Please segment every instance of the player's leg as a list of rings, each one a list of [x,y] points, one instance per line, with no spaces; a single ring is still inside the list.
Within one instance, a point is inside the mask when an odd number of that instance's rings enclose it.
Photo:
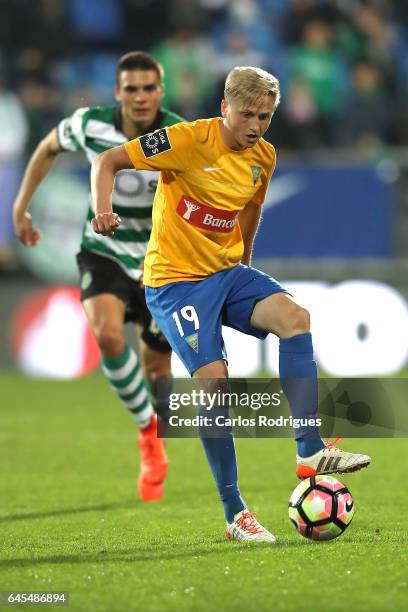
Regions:
[[[124,271],[118,263],[106,257],[82,248],[77,257],[81,280],[81,300],[88,320],[102,353],[102,367],[105,374],[119,398],[126,406],[140,427],[146,427],[150,422],[153,412],[153,408],[144,379],[138,356],[134,350],[126,343],[124,335],[124,324],[127,304],[134,289],[135,283]]]
[[[225,516],[228,523],[233,522],[234,516],[243,510],[246,506],[240,494],[238,486],[238,474],[234,440],[232,427],[222,427],[222,437],[217,437],[216,427],[209,427],[208,436],[204,427],[200,429],[201,438],[209,465],[213,474],[220,497],[224,507]],[[222,392],[227,390],[227,383],[225,386],[223,381],[227,381],[228,373],[226,364],[224,360],[219,360],[200,367],[193,374],[193,378],[202,380],[201,386],[206,385],[205,392],[210,393]],[[218,412],[228,412],[228,406],[218,406],[210,411],[210,417],[214,419]],[[200,413],[206,414],[206,408],[202,407]]]
[[[281,337],[280,352],[280,371],[283,389],[288,398],[294,418],[306,418],[314,416],[317,410],[317,372],[313,354],[310,331],[310,320],[309,313],[291,298],[280,284],[267,275],[255,269],[240,265],[234,269],[235,281],[227,301],[225,318],[226,324],[245,333],[264,339],[270,331]],[[324,447],[317,428],[310,427],[295,431],[299,455],[308,456]]]
[[[128,307],[126,315],[126,319],[137,323],[139,342],[140,356],[144,377],[149,387],[155,413],[150,426],[141,431],[138,442],[141,459],[141,469],[138,481],[139,492],[143,500],[151,500],[160,498],[164,491],[163,483],[167,473],[169,464],[165,449],[165,441],[158,433],[160,423],[157,419],[156,413],[164,420],[167,415],[172,382],[171,373],[171,348],[163,334],[151,316],[146,304],[144,290],[140,285],[134,284],[129,292]]]
[[[104,373],[118,397],[130,412],[137,423],[141,428],[149,426],[153,413],[153,408],[144,379],[140,362],[136,352],[126,343],[124,335],[124,325],[125,305],[122,300],[112,294],[105,293],[93,296],[83,301],[83,307],[89,323],[102,353],[102,368]]]
[[[238,472],[233,430],[231,425],[219,427],[214,426],[214,420],[218,415],[228,416],[228,406],[214,406],[209,412],[204,405],[200,410],[200,414],[211,418],[213,424],[207,427],[200,427],[200,437],[224,508],[224,512],[227,524],[226,531],[228,539],[275,543],[275,537],[257,521],[253,514],[249,512],[238,488]],[[217,360],[201,367],[194,372],[193,376],[206,393],[214,393],[221,394],[228,391],[228,373],[226,364],[224,360]]]
[[[293,417],[301,419],[312,419],[316,417],[318,403],[317,386],[317,370],[313,355],[312,338],[310,332],[310,316],[307,310],[303,308],[294,301],[292,297],[285,293],[278,293],[267,297],[261,300],[255,305],[250,322],[255,328],[275,333],[280,339],[279,367],[282,387],[288,399]],[[296,429],[295,434],[298,455],[304,457],[312,455],[325,447],[317,427],[308,426]]]
[[[221,332],[222,312],[225,296],[229,289],[228,271],[224,271],[202,281],[193,283],[178,283],[160,288],[146,288],[147,302],[152,315],[164,332],[173,349],[196,380],[200,379],[199,385],[209,386],[214,379],[214,385],[222,385],[227,379],[226,354]],[[238,488],[237,466],[232,427],[224,427],[220,433],[210,426],[210,432],[201,426],[200,437],[223,504],[227,522],[227,536],[234,539],[274,542],[275,538],[257,522],[254,516],[247,510]],[[226,406],[217,406],[214,411],[227,411]],[[202,406],[201,413],[206,412],[206,407]]]
[[[276,280],[253,268],[240,265],[234,269],[235,282],[229,293],[225,309],[225,323],[242,332],[264,340],[270,331],[280,337],[280,374],[283,388],[287,396],[294,418],[314,419],[317,413],[318,401],[317,369],[313,357],[312,338],[310,332],[310,316],[307,310],[296,303]],[[321,438],[317,427],[309,426],[295,429],[295,436],[298,450],[297,461],[297,473],[301,478],[318,473],[353,471],[370,463],[370,458],[365,455],[358,455],[347,453],[330,445],[325,445]]]
[[[142,499],[149,501],[163,496],[163,483],[167,470],[168,462],[164,450],[164,441],[157,437],[157,417],[154,411],[149,391],[143,376],[143,371],[136,352],[126,344],[124,333],[124,322],[128,320],[137,321],[140,314],[147,310],[144,297],[135,280],[129,277],[118,263],[95,253],[82,249],[77,258],[81,275],[81,299],[89,322],[102,352],[102,367],[116,393],[134,417],[140,428],[139,440],[149,440],[143,444],[141,455],[141,474],[138,481],[139,489]],[[147,487],[140,487],[140,481],[149,482]],[[132,311],[132,306],[136,306],[136,312]],[[144,299],[140,302],[140,293]]]
[[[144,311],[139,318],[142,328],[139,338],[139,344],[141,361],[145,379],[148,383],[153,397],[155,411],[162,420],[167,421],[169,414],[169,396],[172,390],[171,355],[171,346],[157,324],[152,318],[145,301],[144,290],[141,290],[140,297],[142,303],[138,311]]]
[[[164,491],[163,484],[168,468],[168,461],[165,453],[163,440],[157,437],[157,419],[145,381],[142,368],[136,352],[126,343],[124,335],[124,327],[125,305],[122,300],[111,294],[101,294],[83,301],[83,306],[88,320],[102,352],[102,368],[112,387],[135,419],[140,429],[138,441],[140,456],[140,472],[138,480],[138,488],[141,498],[145,501],[152,501],[162,498]]]
[[[313,347],[310,329],[310,316],[308,311],[300,306],[287,293],[277,293],[258,301],[253,310],[250,322],[254,328],[274,333],[280,338],[279,367],[282,387],[288,399],[294,418],[315,420],[318,407],[318,391],[316,363],[313,358]],[[358,470],[370,464],[371,460],[367,455],[348,453],[330,444],[325,445],[316,426],[309,425],[295,429],[295,437],[297,445],[297,475],[302,478],[308,477],[317,473],[341,473]]]
[[[155,411],[159,417],[164,421],[167,417],[172,380],[171,375],[171,354],[170,347],[162,334],[158,331],[161,337],[157,338],[156,334],[151,338],[145,332],[139,339],[139,344],[141,360],[144,376],[152,392],[152,399]],[[154,417],[154,426],[142,430],[138,442],[141,459],[141,470],[138,481],[138,487],[141,497],[146,500],[158,498],[163,490],[163,483],[168,471],[168,460],[165,448],[164,439],[157,436],[158,426],[157,417]]]
[[[160,419],[167,421],[169,414],[169,396],[171,392],[173,383],[171,369],[171,350],[165,353],[156,350],[152,348],[140,337],[139,343],[141,362],[145,379],[150,387],[153,397],[154,408]]]

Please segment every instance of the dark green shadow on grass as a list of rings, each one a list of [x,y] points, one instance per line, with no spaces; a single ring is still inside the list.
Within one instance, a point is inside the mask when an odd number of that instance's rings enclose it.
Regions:
[[[17,514],[4,516],[0,516],[0,522],[6,522],[23,520],[38,519],[66,515],[81,513],[115,510],[117,509],[124,508],[135,507],[144,503],[139,500],[133,500],[131,501],[116,502],[91,506],[83,506],[75,508],[66,508],[49,511],[34,512]]]
[[[189,544],[189,550],[169,551],[169,546],[159,549],[155,543],[154,549],[141,550],[137,548],[119,551],[101,551],[97,554],[83,555],[78,554],[49,556],[34,558],[13,558],[0,560],[0,568],[37,566],[44,564],[54,564],[58,565],[108,563],[127,562],[131,563],[140,562],[156,562],[161,560],[168,561],[176,559],[224,555],[227,553],[244,549],[245,553],[258,552],[269,548],[272,554],[275,548],[289,547],[300,547],[309,546],[308,542],[296,541],[286,542],[281,546],[264,543],[230,543],[226,541],[216,540],[218,541],[209,541],[209,545],[217,545],[216,549],[199,547],[193,544]]]

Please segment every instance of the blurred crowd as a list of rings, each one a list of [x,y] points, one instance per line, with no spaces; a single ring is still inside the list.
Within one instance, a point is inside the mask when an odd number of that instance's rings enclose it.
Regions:
[[[128,50],[141,49],[150,51],[165,67],[166,106],[190,119],[218,114],[224,76],[234,65],[257,65],[274,73],[281,80],[282,102],[271,129],[274,143],[289,150],[308,150],[312,148],[351,147],[369,151],[389,146],[408,145],[408,3],[400,0],[17,0],[0,0],[0,156],[32,151],[39,139],[63,117],[79,106],[112,103],[115,66],[119,56]]]

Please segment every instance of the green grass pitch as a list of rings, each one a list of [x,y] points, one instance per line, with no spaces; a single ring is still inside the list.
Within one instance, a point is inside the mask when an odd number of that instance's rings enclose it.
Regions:
[[[241,440],[237,442],[241,489],[251,510],[279,538],[276,546],[231,543],[225,539],[222,509],[198,440],[169,440],[168,448],[171,464],[164,501],[144,505],[137,497],[136,482],[138,467],[135,426],[99,374],[76,382],[32,381],[13,373],[0,375],[1,400],[0,590],[45,591],[69,591],[71,611],[176,611],[329,610],[407,610],[408,595],[407,522],[408,500],[406,485],[407,440],[347,440],[342,446],[373,455],[371,468],[343,478],[354,496],[357,511],[349,529],[337,540],[327,543],[311,543],[296,533],[287,516],[287,501],[298,481],[294,475],[294,446],[292,440]]]

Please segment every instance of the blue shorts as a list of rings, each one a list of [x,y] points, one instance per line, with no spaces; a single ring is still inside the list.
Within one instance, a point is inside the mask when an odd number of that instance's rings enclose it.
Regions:
[[[269,333],[250,326],[250,321],[253,310],[257,302],[273,294],[286,291],[276,280],[260,271],[240,264],[232,268],[220,271],[200,281],[170,283],[157,288],[145,287],[146,302],[153,318],[165,335],[172,348],[177,354],[191,374],[204,365],[221,359],[228,361],[222,334],[222,324],[263,340]]]

